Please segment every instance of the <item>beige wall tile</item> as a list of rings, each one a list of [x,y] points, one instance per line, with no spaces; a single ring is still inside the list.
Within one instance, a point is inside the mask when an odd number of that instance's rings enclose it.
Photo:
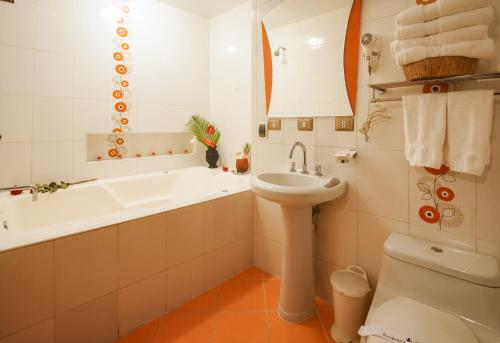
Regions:
[[[53,254],[53,241],[19,249],[0,254],[0,337],[4,336],[53,316],[54,312],[54,277]]]
[[[56,343],[109,343],[114,341],[118,335],[118,306],[117,293],[115,292],[92,301],[56,316]]]
[[[235,231],[235,216],[234,197],[225,197],[205,203],[205,253],[227,245],[234,241]]]
[[[235,252],[235,273],[242,272],[250,267],[254,266],[254,239],[252,235],[251,235],[234,242]]]
[[[204,204],[200,204],[193,206],[187,207],[172,211],[167,213],[167,263],[168,267],[174,266],[194,258],[202,255],[204,250]]]
[[[55,322],[53,318],[48,320],[34,325],[28,328],[11,335],[2,339],[0,339],[0,343],[55,343]]]
[[[240,193],[234,196],[235,206],[234,204],[235,214],[235,239],[237,240],[244,237],[248,237],[254,233],[254,201],[255,195],[250,191]]]
[[[234,245],[230,245],[211,252],[205,255],[205,289],[207,290],[212,288],[220,284],[224,281],[230,278],[234,275]]]
[[[357,263],[357,213],[353,211],[333,208],[328,206],[322,206],[317,223],[317,229],[315,233],[316,241],[317,254],[319,258],[330,263],[338,266],[345,267]]]
[[[315,268],[316,266],[315,275],[315,279],[316,295],[330,303],[333,303],[333,292],[330,280],[331,274],[336,270],[341,268],[335,266],[325,261],[319,259],[315,261]]]
[[[385,241],[391,233],[396,232],[405,234],[409,233],[408,223],[406,223],[379,217],[360,213],[358,216],[358,234],[359,238],[358,247],[358,263],[367,273],[373,289],[378,281],[378,275],[384,252],[384,245]]]
[[[125,223],[119,225],[119,288],[163,271],[166,269],[166,213],[161,214],[132,221]]]
[[[283,242],[285,226],[280,205],[276,203],[260,197],[256,197],[255,207],[256,206],[255,230],[256,234],[270,239],[279,243]]]
[[[119,290],[119,330],[120,336],[123,336],[140,326],[153,320],[160,317],[166,310],[166,282],[165,273],[161,273]]]
[[[56,312],[60,313],[79,305],[102,296],[117,289],[118,248],[118,230],[116,226],[106,228],[61,239],[55,240],[55,304]]]
[[[174,267],[167,271],[167,307],[169,311],[187,302],[193,298],[203,293],[204,287],[204,257],[199,257],[192,260]]]

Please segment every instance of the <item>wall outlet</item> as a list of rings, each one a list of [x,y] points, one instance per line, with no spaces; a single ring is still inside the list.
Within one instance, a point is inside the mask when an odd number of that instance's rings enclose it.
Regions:
[[[354,117],[352,116],[338,116],[336,117],[335,118],[335,130],[338,131],[354,131]]]
[[[272,118],[274,119],[269,119],[268,122],[267,127],[269,131],[280,131],[281,129],[281,119],[277,118]]]
[[[314,121],[313,118],[300,118],[302,119],[298,119],[298,131],[313,131],[313,125]]]

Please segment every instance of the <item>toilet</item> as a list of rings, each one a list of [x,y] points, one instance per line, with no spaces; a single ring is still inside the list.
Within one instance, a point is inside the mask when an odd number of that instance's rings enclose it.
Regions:
[[[490,256],[464,251],[448,246],[399,234],[392,234],[386,241],[384,247],[385,252],[382,263],[377,288],[365,324],[359,331],[362,343],[380,343],[395,342],[420,343],[500,343],[500,264],[498,260]]]

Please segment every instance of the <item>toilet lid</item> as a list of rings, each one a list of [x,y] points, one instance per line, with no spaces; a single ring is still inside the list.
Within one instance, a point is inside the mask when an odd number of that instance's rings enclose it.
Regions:
[[[367,343],[379,343],[396,342],[401,338],[403,342],[422,343],[442,343],[446,342],[461,343],[478,343],[478,341],[470,330],[461,319],[456,316],[452,315],[405,297],[389,300],[376,309],[367,325],[379,328],[394,339],[383,338],[374,336],[368,336]]]

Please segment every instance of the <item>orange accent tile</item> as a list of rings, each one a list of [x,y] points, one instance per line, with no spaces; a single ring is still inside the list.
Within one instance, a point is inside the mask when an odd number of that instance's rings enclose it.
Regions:
[[[303,323],[297,324],[287,323],[281,319],[276,311],[269,312],[270,327],[271,341],[274,343],[302,343],[306,342],[311,343],[316,342],[320,342],[324,343],[328,342],[324,332],[319,318],[315,315]]]
[[[263,285],[263,280],[230,280],[221,285],[220,300],[218,309],[225,310],[246,311],[251,310],[264,310],[265,308],[264,290]]]
[[[255,267],[252,267],[236,275],[233,279],[234,280],[249,280],[247,279],[256,280],[262,280],[264,277],[263,272],[259,269]]]
[[[280,280],[276,279],[267,279],[269,280],[264,280],[267,310],[274,310],[278,309],[279,304],[280,290]]]
[[[330,343],[334,343],[334,339],[330,336],[330,332],[331,328],[334,323],[334,315],[333,308],[322,308],[324,309],[319,309],[317,312],[319,316],[321,323],[322,323],[329,340]]]
[[[151,343],[210,343],[213,333],[215,314],[214,312],[210,312],[198,311],[200,312],[187,311],[183,309],[177,309],[166,315],[161,319],[157,333]]]
[[[225,311],[219,313],[216,318],[215,325],[215,331],[213,341],[213,343],[265,343],[269,342],[269,335],[266,314],[264,311],[241,312]]]
[[[151,342],[158,329],[160,320],[158,319],[137,329],[131,333],[126,336],[119,339],[116,343],[147,343]]]

